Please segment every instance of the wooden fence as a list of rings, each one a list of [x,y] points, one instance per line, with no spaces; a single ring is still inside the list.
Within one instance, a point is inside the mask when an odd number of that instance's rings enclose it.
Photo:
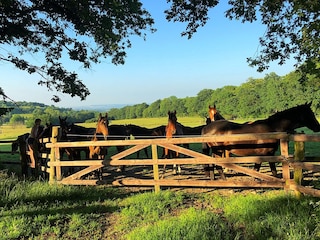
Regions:
[[[13,144],[14,142],[18,146],[16,151],[0,151],[0,154],[19,154],[19,160],[21,161],[1,161],[0,163],[4,165],[20,165],[21,169],[21,174],[22,176],[26,176],[35,175],[35,165],[36,165],[34,157],[32,150],[28,148],[25,139],[21,138],[18,137],[18,139],[12,140],[6,140],[0,141],[0,143],[6,144],[9,143]],[[43,151],[39,151],[36,153],[38,157],[41,161],[42,162],[39,167],[39,172],[46,173],[48,173],[48,167],[47,163],[49,159],[50,152],[46,152],[45,149]],[[44,147],[46,143],[47,143],[51,142],[51,138],[42,138],[38,140]]]
[[[65,184],[88,185],[103,184],[103,181],[96,179],[86,179],[84,176],[99,169],[111,166],[152,166],[152,178],[124,178],[113,181],[113,185],[132,186],[153,186],[155,191],[159,191],[161,187],[167,186],[186,187],[207,187],[224,188],[228,187],[235,188],[282,188],[286,190],[294,190],[298,196],[302,193],[320,197],[320,191],[309,186],[302,186],[301,182],[303,175],[303,169],[315,172],[320,172],[320,166],[312,161],[317,159],[307,159],[304,155],[304,142],[320,142],[320,135],[308,135],[302,134],[292,135],[285,133],[251,134],[222,135],[218,136],[202,137],[165,138],[153,139],[121,140],[92,141],[74,142],[57,142],[58,129],[55,126],[53,130],[52,142],[46,144],[46,147],[51,148],[49,167],[49,179],[50,183],[55,182]],[[187,148],[181,147],[180,144],[191,143],[222,142],[226,140],[231,141],[238,141],[264,139],[278,139],[280,142],[280,156],[259,156],[215,158]],[[197,166],[207,164],[213,164],[218,165],[248,177],[249,178],[239,180],[230,176],[227,180],[214,180],[203,177],[201,178],[178,179],[166,178],[160,178],[160,166],[175,164]],[[103,147],[118,146],[127,146],[127,149],[110,157],[110,159],[100,160],[90,160],[90,159],[75,161],[60,160],[60,148],[70,148],[87,147],[89,146],[99,146]],[[280,168],[282,173],[280,178],[271,176],[270,171],[264,172],[258,172],[247,166],[254,163],[262,163],[264,162],[274,162],[279,164],[277,168]],[[152,157],[148,159],[126,159],[126,157],[143,149],[150,146],[152,150]],[[163,159],[159,158],[158,150],[162,148],[167,148],[180,153],[183,157],[168,159]],[[61,168],[72,167],[76,166],[83,168],[71,175],[63,177]],[[295,146],[295,151],[293,155],[289,155],[289,141],[293,141]]]

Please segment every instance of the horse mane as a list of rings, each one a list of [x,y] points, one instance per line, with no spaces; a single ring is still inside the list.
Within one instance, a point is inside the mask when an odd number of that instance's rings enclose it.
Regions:
[[[305,109],[310,109],[310,107],[311,103],[306,103],[301,105],[300,105],[281,111],[276,113],[268,117],[267,119],[272,120],[280,118],[286,118],[286,117],[291,115],[291,114],[303,111]]]

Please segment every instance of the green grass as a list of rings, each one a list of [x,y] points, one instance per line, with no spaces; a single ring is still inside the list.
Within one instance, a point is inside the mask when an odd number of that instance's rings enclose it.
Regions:
[[[1,174],[0,179],[0,239],[128,239],[178,239],[277,239],[320,239],[320,200],[306,196],[299,200],[281,190],[275,191],[270,190],[266,191],[206,191],[194,193],[182,189],[178,191],[166,190],[156,193],[148,191],[131,193],[122,188],[114,188],[103,186],[77,186],[51,185],[46,182],[38,181],[19,180],[18,178]]]

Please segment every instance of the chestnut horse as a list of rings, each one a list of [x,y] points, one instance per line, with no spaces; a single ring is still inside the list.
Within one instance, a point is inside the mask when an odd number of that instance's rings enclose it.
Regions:
[[[296,129],[302,127],[306,127],[316,132],[320,132],[320,125],[311,109],[311,103],[307,103],[277,113],[265,119],[243,124],[236,123],[225,120],[215,121],[209,124],[202,129],[202,136],[207,136],[229,134],[260,133],[281,132],[292,132]],[[208,142],[207,145],[212,148],[212,150],[215,154],[220,155],[226,150],[235,155],[240,156],[260,155],[265,156],[273,156],[278,148],[279,140],[268,139],[266,140],[259,140],[235,142],[230,141],[222,142]],[[269,163],[273,176],[277,176],[276,166],[275,163]],[[255,164],[255,170],[259,171],[261,164]],[[224,178],[223,171],[221,177]]]
[[[209,114],[209,118],[207,118],[206,125],[210,124],[212,122],[220,120],[225,120],[225,119],[220,113],[217,109],[215,103],[213,107],[210,105],[207,107],[209,108],[208,112]],[[210,176],[210,170],[212,170],[213,171],[215,166],[213,165],[206,164],[204,167],[205,174],[206,176]],[[204,154],[209,155],[210,153],[210,149],[208,145],[207,144],[203,144],[202,151]],[[223,170],[221,166],[216,166],[217,169],[219,173],[223,176]]]
[[[97,136],[97,134],[101,134],[103,135],[103,139],[106,140],[108,135],[109,135],[108,126],[108,117],[107,112],[103,118],[101,113],[100,113],[95,132],[93,138],[90,140],[95,141],[99,140],[99,136]],[[97,156],[98,159],[104,159],[107,151],[105,147],[97,146],[89,146],[89,158],[91,159],[95,156]]]
[[[176,111],[168,111],[168,123],[166,127],[165,132],[166,138],[171,138],[174,136],[179,135],[183,135],[183,131],[182,126],[181,124],[177,122]],[[179,157],[179,153],[177,151],[174,155],[173,151],[170,150],[166,148],[164,150],[164,158]],[[173,167],[174,174],[178,173],[179,174],[181,173],[181,169],[180,165],[176,166],[178,165],[174,164]],[[164,164],[164,172],[165,174],[165,169],[166,167]]]
[[[212,108],[209,104],[209,111],[208,109],[209,117],[209,118],[211,122],[219,120],[225,120],[225,119],[220,113],[217,109],[215,103],[213,107]]]

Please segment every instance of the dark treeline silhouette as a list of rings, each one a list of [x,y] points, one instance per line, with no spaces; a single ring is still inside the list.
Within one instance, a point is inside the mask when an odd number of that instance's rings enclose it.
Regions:
[[[179,117],[184,116],[195,116],[206,117],[208,112],[208,106],[215,104],[220,112],[226,119],[249,118],[264,118],[277,112],[303,103],[312,101],[312,109],[318,116],[320,113],[320,79],[309,75],[308,81],[300,82],[301,77],[296,71],[283,76],[279,76],[274,73],[267,74],[263,79],[256,79],[250,78],[244,83],[239,86],[226,86],[216,89],[203,89],[194,97],[179,98],[172,96],[154,102],[150,104],[144,103],[128,106],[121,108],[115,108],[108,110],[108,115],[110,119],[126,119],[137,118],[166,117],[169,110],[176,110]],[[39,103],[21,102],[15,103],[0,101],[0,107],[11,107],[15,109],[0,118],[2,123],[9,122],[15,123],[22,122],[28,126],[33,124],[34,118],[41,118],[43,122],[49,122],[55,124],[59,124],[58,116],[68,117],[68,122],[72,122],[77,123],[95,121],[100,112],[85,110],[77,111],[70,108],[59,108]],[[26,113],[29,117],[23,117]],[[101,102],[101,104],[110,104]]]

